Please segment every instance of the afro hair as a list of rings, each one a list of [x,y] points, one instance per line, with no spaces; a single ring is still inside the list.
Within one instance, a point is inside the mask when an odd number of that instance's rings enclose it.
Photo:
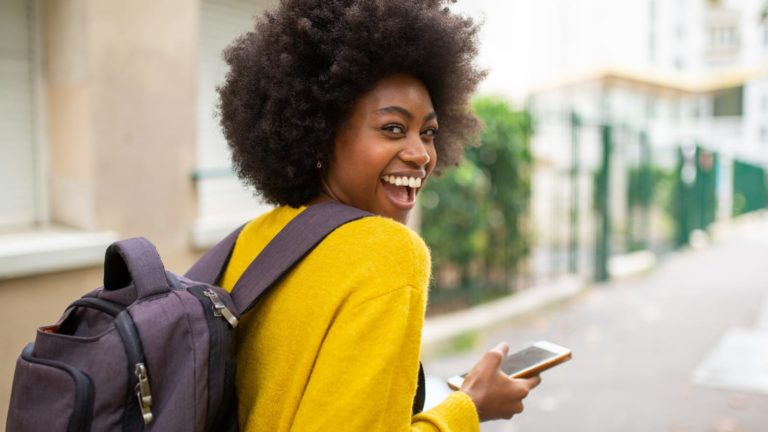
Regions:
[[[255,28],[236,39],[223,53],[230,68],[225,81],[219,89],[221,125],[232,152],[233,164],[238,176],[257,190],[268,203],[296,207],[305,204],[321,192],[320,173],[316,166],[318,161],[325,163],[334,152],[334,135],[356,99],[371,88],[382,78],[395,73],[412,75],[422,81],[428,90],[442,126],[435,145],[439,156],[437,169],[458,164],[463,156],[464,147],[474,142],[480,124],[469,108],[469,100],[485,73],[475,66],[478,27],[471,19],[452,13],[443,0],[283,0],[277,8],[256,19]]]

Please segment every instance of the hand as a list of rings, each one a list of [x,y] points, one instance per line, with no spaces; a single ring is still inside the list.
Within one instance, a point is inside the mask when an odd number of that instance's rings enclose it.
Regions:
[[[505,343],[501,343],[486,353],[468,373],[460,390],[468,395],[474,402],[481,422],[489,420],[502,419],[510,419],[513,415],[521,413],[524,408],[522,401],[528,394],[530,390],[537,386],[540,382],[539,376],[521,379],[512,379],[500,370],[500,366],[509,351],[509,346]]]

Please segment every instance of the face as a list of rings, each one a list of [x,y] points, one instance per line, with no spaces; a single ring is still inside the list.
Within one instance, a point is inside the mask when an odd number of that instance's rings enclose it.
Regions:
[[[437,118],[427,89],[418,79],[405,75],[393,75],[379,81],[374,88],[359,97],[335,136],[335,151],[324,174],[326,192],[345,204],[405,223],[415,204],[416,196],[435,167],[437,160],[434,142],[438,127]]]

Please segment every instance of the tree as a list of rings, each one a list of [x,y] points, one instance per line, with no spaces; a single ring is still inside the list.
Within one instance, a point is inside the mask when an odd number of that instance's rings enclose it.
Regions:
[[[508,293],[515,288],[514,277],[520,274],[522,261],[529,253],[529,234],[527,222],[531,189],[530,185],[532,158],[530,151],[532,124],[530,115],[524,111],[514,111],[503,101],[491,97],[476,100],[473,108],[484,124],[480,146],[467,149],[465,162],[460,166],[429,182],[421,195],[422,217],[422,235],[432,251],[433,267],[435,277],[433,301],[440,301],[441,293],[451,288],[458,288],[467,303],[473,303]],[[458,274],[453,283],[447,283],[444,274]]]

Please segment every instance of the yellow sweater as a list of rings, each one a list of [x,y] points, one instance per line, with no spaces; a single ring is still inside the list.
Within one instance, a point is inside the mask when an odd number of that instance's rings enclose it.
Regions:
[[[241,429],[248,431],[330,431],[479,431],[479,423],[474,404],[466,394],[457,391],[436,407],[414,417],[410,413],[417,384],[418,362],[430,267],[428,250],[419,236],[400,223],[381,217],[370,217],[346,224],[333,232],[244,317],[239,327],[237,383]],[[279,207],[250,222],[240,235],[222,281],[223,287],[230,290],[251,261],[284,226],[304,208]]]

